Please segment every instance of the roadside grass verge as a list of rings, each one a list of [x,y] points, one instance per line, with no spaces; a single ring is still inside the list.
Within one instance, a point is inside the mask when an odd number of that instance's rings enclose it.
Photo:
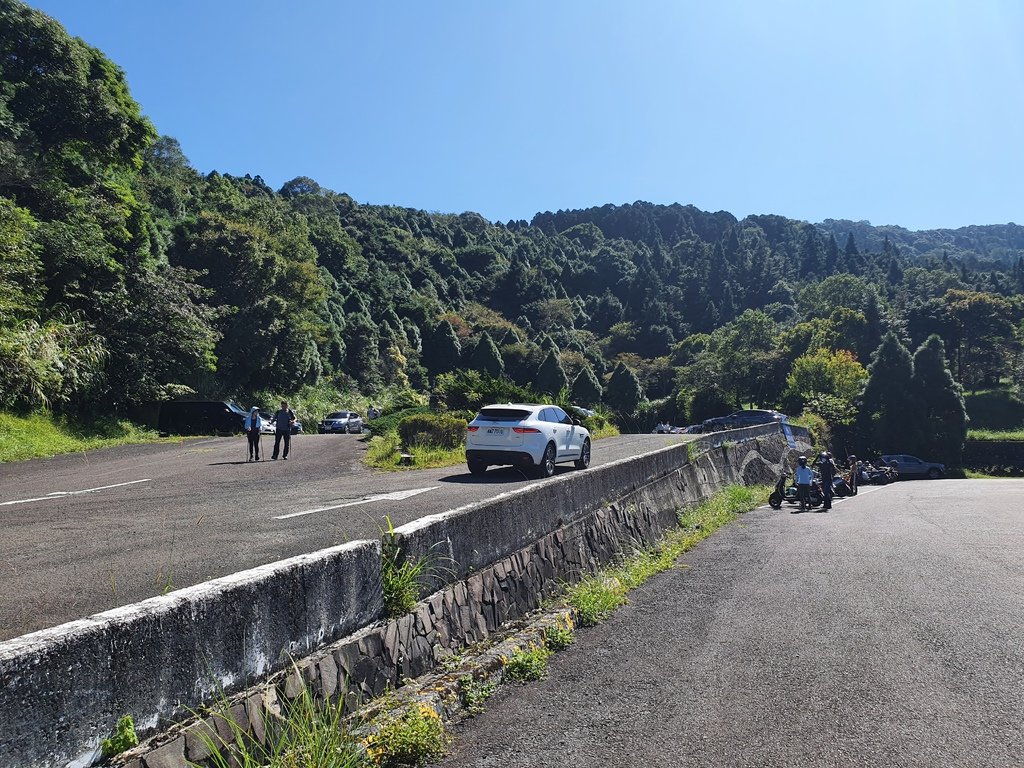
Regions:
[[[155,430],[145,429],[125,420],[100,420],[78,421],[45,413],[18,416],[0,412],[0,463],[25,460],[119,445],[179,440],[159,437]]]
[[[729,486],[704,503],[682,510],[679,516],[679,527],[669,532],[650,549],[642,549],[626,556],[618,563],[582,580],[567,589],[564,601],[576,610],[582,625],[592,626],[609,617],[614,610],[627,602],[627,594],[656,574],[672,568],[679,557],[719,528],[735,519],[739,515],[759,506],[764,502],[769,490],[768,486]]]
[[[991,441],[1024,441],[1024,429],[1005,430],[983,429],[969,429],[967,437],[968,440]]]
[[[992,474],[984,471],[968,469],[964,469],[963,474],[966,479],[1006,479],[1013,476],[1012,475],[1006,474]]]
[[[397,471],[411,469],[437,468],[457,465],[466,461],[464,446],[449,449],[425,444],[415,444],[409,447],[408,454],[413,458],[407,463],[403,463],[401,440],[397,432],[386,432],[370,439],[364,461],[367,465],[377,469]]]

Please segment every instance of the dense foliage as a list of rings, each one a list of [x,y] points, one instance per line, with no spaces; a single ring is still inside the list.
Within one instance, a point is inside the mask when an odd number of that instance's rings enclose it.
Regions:
[[[864,366],[911,383],[915,372],[907,351],[928,342],[916,379],[973,389],[1024,376],[1020,348],[1024,310],[1024,228],[1011,225],[917,232],[832,219],[817,225],[769,215],[737,218],[681,205],[635,204],[537,214],[532,221],[491,222],[474,213],[444,214],[358,203],[303,176],[272,190],[260,177],[197,173],[173,138],[158,136],[128,92],[123,73],[101,53],[17,0],[0,0],[0,408],[119,409],[183,394],[266,402],[313,387],[372,396],[413,389],[459,407],[476,406],[475,393],[534,391],[552,397],[571,393],[582,406],[603,405],[625,417],[692,421],[746,404],[816,409],[835,425],[846,425],[845,441],[894,449],[910,433],[885,426],[898,407],[864,384]],[[957,436],[962,430],[950,412],[957,393],[925,404],[921,422]]]

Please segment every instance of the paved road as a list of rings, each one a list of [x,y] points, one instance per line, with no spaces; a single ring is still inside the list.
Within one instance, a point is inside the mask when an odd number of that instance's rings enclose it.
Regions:
[[[830,514],[793,515],[760,509],[713,535],[685,557],[683,567],[660,575],[631,595],[630,602],[601,627],[580,631],[576,645],[553,658],[548,680],[500,689],[481,716],[458,727],[454,755],[440,764],[446,767],[513,768],[544,766],[644,766],[1019,766],[1024,764],[1024,525],[1024,480],[956,481],[898,482],[838,503]]]
[[[393,473],[372,471],[360,463],[367,444],[355,435],[304,435],[293,438],[291,460],[246,464],[244,438],[191,439],[179,443],[130,446],[0,466],[0,641],[240,570],[356,539],[377,537],[387,515],[396,526],[534,482],[513,469],[494,468],[481,478],[469,475],[464,466]],[[627,435],[595,443],[594,465],[656,449],[679,441],[685,436]],[[390,493],[393,498],[367,500]],[[573,471],[570,464],[557,472]]]

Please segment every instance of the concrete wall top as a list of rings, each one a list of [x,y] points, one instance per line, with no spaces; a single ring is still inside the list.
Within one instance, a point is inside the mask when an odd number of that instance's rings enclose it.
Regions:
[[[705,451],[722,445],[783,433],[779,424],[770,424],[704,435],[697,439],[620,460],[585,471],[570,471],[550,481],[499,495],[488,500],[417,520],[395,529],[396,542],[407,558],[429,557],[435,560],[432,588],[462,578],[472,572],[501,559],[544,536],[635,490],[676,470],[687,462],[693,451]],[[806,441],[807,431],[801,427],[790,427],[796,439]]]
[[[380,542],[363,540],[262,566],[0,643],[0,722],[4,723],[0,746],[0,766],[88,765],[95,760],[101,739],[111,733],[119,717],[131,713],[142,735],[214,697],[220,689],[227,693],[246,686],[317,647],[340,638],[381,618]]]

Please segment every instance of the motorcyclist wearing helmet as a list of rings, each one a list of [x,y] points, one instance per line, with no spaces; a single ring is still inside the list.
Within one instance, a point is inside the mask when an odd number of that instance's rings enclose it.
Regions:
[[[799,511],[806,511],[810,505],[810,491],[813,480],[813,470],[807,465],[807,457],[802,455],[798,457],[798,465],[795,471],[794,477],[798,492],[799,504],[800,502]]]
[[[837,468],[828,452],[820,452],[818,459],[818,470],[820,475],[821,481],[823,501],[823,509],[828,510],[832,509],[833,487],[833,481],[837,471]]]

